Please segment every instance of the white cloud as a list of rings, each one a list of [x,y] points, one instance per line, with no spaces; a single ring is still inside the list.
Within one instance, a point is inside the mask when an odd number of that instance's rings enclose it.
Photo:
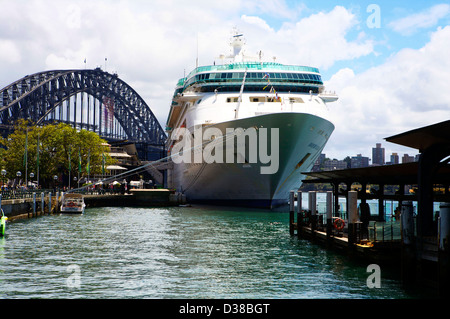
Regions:
[[[247,38],[247,54],[254,55],[262,49],[267,61],[275,55],[280,63],[310,65],[327,68],[337,61],[356,58],[369,54],[373,51],[373,44],[362,31],[356,39],[350,41],[346,38],[350,30],[358,26],[359,21],[351,11],[339,6],[328,12],[320,12],[297,20],[303,9],[303,5],[288,5],[284,0],[251,0],[247,1],[231,0],[224,5],[219,1],[199,0],[189,2],[173,0],[94,1],[82,0],[76,2],[39,0],[15,1],[0,0],[2,9],[0,13],[0,42],[7,49],[0,54],[9,58],[0,59],[0,69],[9,71],[0,73],[0,86],[4,86],[27,74],[52,69],[85,68],[83,59],[87,58],[87,68],[104,67],[104,58],[108,58],[107,71],[118,73],[120,77],[129,83],[139,83],[139,92],[155,113],[161,123],[165,123],[174,87],[179,78],[193,69],[198,55],[200,65],[211,65],[220,54],[229,52],[228,40],[233,26],[238,26]],[[267,22],[272,17],[285,20],[278,31]]]
[[[255,16],[250,16],[244,15],[241,17],[242,21],[243,21],[249,24],[253,24],[253,25],[257,26],[263,30],[272,32],[274,31],[267,23],[267,22],[260,18]]]
[[[4,40],[0,39],[0,61],[2,61],[9,64],[12,63],[12,64],[19,63],[21,60],[21,55],[20,51],[14,42],[10,40]]]
[[[238,26],[247,39],[247,54],[254,55],[262,49],[265,61],[277,56],[277,62],[315,66],[326,70],[340,61],[350,61],[374,54],[375,41],[371,38],[374,33],[364,28],[365,19],[358,16],[350,9],[339,6],[327,11],[321,11],[298,18],[303,11],[303,5],[294,6],[282,0],[231,0],[226,3],[207,0],[185,1],[169,0],[97,1],[81,0],[76,2],[39,0],[16,1],[0,0],[0,86],[4,86],[28,74],[48,69],[84,68],[83,60],[87,58],[87,68],[104,67],[104,58],[108,58],[107,70],[116,72],[141,95],[154,112],[161,124],[165,124],[174,87],[178,79],[193,69],[198,55],[200,65],[211,65],[220,54],[229,52],[228,40],[233,26]],[[405,49],[393,55],[383,64],[356,75],[351,67],[338,71],[326,84],[328,89],[336,90],[340,97],[339,101],[329,105],[337,125],[325,151],[336,158],[359,153],[370,157],[371,147],[391,135],[448,118],[450,97],[447,88],[450,66],[445,54],[450,48],[450,26],[433,32],[428,44],[417,50]],[[444,5],[434,7],[428,11],[394,22],[391,26],[400,32],[409,29],[417,30],[436,23],[449,9]],[[283,23],[275,28],[272,18]]]
[[[355,59],[373,53],[373,42],[364,35],[364,33],[359,33],[358,38],[353,41],[347,40],[348,32],[359,24],[357,17],[349,10],[340,6],[336,6],[331,12],[321,12],[302,19],[295,24],[289,23],[285,23],[281,29],[277,32],[276,37],[283,40],[283,46],[281,51],[289,52],[288,58],[296,63],[313,65],[317,67],[326,69],[333,65],[336,61]]]
[[[436,25],[440,19],[444,18],[450,14],[450,4],[438,4],[422,12],[413,14],[392,22],[387,25],[395,31],[403,35],[411,35],[415,33],[419,29],[432,27]]]
[[[439,29],[433,33],[428,43],[418,50],[404,49],[395,54],[383,64],[372,68],[360,74],[356,74],[350,69],[343,69],[336,73],[326,84],[331,89],[336,89],[339,96],[339,101],[330,105],[335,122],[336,128],[325,151],[339,158],[358,153],[371,157],[371,147],[378,142],[383,142],[384,138],[426,125],[432,124],[448,119],[450,112],[450,93],[448,89],[448,80],[450,76],[450,62],[443,53],[450,51],[450,26]],[[401,148],[397,145],[385,142],[388,151],[394,151]],[[410,150],[410,155],[418,151]]]

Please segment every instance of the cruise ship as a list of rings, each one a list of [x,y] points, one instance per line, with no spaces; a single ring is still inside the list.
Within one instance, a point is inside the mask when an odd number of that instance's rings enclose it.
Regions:
[[[198,66],[177,83],[166,125],[168,134],[167,149],[173,163],[167,175],[168,186],[184,194],[189,202],[264,208],[272,208],[287,204],[290,190],[296,190],[301,186],[304,172],[310,171],[334,130],[334,125],[329,118],[327,103],[338,100],[336,93],[326,93],[318,68],[313,67],[281,64],[275,62],[262,62],[261,54],[254,56],[247,56],[244,49],[245,41],[243,35],[235,31],[230,39],[231,55],[220,55],[221,63],[207,66]]]

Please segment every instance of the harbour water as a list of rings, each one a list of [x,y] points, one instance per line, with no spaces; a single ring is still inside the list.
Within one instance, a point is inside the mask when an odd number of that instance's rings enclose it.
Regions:
[[[0,299],[42,298],[51,299],[91,298],[111,299],[153,298],[220,299],[228,298],[277,299],[348,298],[353,299],[404,299],[424,297],[404,290],[396,273],[381,267],[381,288],[368,288],[367,281],[369,275],[366,264],[354,261],[345,256],[289,235],[288,213],[246,209],[198,206],[188,207],[154,208],[90,208],[82,215],[54,215],[16,221],[8,224],[6,237],[0,239]]]

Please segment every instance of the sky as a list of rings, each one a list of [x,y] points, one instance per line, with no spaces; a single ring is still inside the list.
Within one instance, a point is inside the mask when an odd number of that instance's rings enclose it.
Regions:
[[[200,65],[210,65],[219,60],[217,56],[231,52],[228,44],[232,28],[236,27],[244,34],[247,43],[246,52],[255,55],[262,50],[264,60],[293,65],[307,65],[319,68],[327,90],[337,92],[339,101],[328,104],[335,129],[323,152],[330,158],[340,159],[361,154],[370,158],[376,143],[381,143],[386,150],[386,162],[392,153],[415,155],[417,150],[386,142],[385,138],[413,129],[447,120],[450,116],[450,58],[450,2],[440,1],[373,0],[369,1],[345,0],[340,1],[322,0],[229,0],[225,1],[197,0],[0,0],[0,89],[27,75],[46,70],[95,68],[100,67],[110,73],[114,72],[137,91],[150,107],[164,128],[175,85],[178,80],[195,68],[197,56]]]

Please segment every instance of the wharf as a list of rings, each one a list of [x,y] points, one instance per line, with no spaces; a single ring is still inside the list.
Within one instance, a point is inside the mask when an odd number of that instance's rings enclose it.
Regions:
[[[327,192],[327,203],[326,222],[321,222],[317,210],[314,192],[310,192],[308,211],[302,211],[300,191],[297,195],[297,223],[294,222],[294,213],[295,191],[290,192],[290,232],[293,236],[296,229],[298,236],[324,243],[329,247],[339,247],[347,252],[378,262],[386,262],[397,265],[400,269],[403,283],[407,286],[422,287],[430,287],[436,290],[440,296],[450,297],[450,139],[450,120],[439,123],[386,138],[390,142],[417,149],[421,152],[419,162],[384,166],[317,172],[303,173],[309,177],[303,183],[327,183],[332,185],[333,192]],[[369,236],[372,225],[386,222],[386,213],[384,204],[386,200],[397,201],[399,236],[380,241]],[[348,219],[344,221],[346,226],[346,239],[341,235],[336,236],[335,221],[341,219],[339,215],[339,196],[346,198]],[[373,215],[367,202],[369,199],[378,200],[378,213]],[[413,187],[414,193],[405,192],[405,186]],[[389,185],[395,192],[389,194]],[[366,192],[367,187],[372,188],[370,193]],[[439,210],[434,209],[439,202]]]
[[[372,263],[387,265],[393,265],[398,264],[401,260],[401,242],[398,240],[390,240],[370,241],[370,239],[366,239],[360,240],[354,243],[349,242],[348,234],[343,232],[336,233],[333,229],[333,234],[327,234],[326,230],[314,230],[310,227],[303,225],[298,229],[297,223],[293,223],[293,228],[296,232],[295,234],[300,238],[319,244],[328,249],[333,249],[346,254],[350,257],[354,257]]]

